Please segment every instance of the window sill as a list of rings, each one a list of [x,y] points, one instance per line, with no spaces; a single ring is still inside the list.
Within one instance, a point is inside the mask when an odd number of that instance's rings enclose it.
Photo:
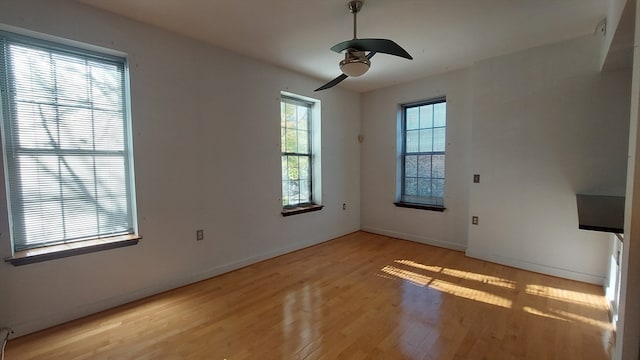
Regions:
[[[395,202],[394,204],[398,207],[410,208],[415,209],[426,210],[433,211],[442,212],[447,209],[443,206],[433,205],[422,204],[418,203],[402,202]]]
[[[283,209],[281,213],[283,217],[289,216],[321,210],[324,206],[315,204],[312,204],[308,205],[303,205],[295,207]]]
[[[13,256],[5,259],[5,261],[18,266],[52,260],[106,250],[135,245],[140,241],[141,237],[137,235],[123,235],[114,237],[82,241],[71,243],[51,246],[39,248],[16,252]]]

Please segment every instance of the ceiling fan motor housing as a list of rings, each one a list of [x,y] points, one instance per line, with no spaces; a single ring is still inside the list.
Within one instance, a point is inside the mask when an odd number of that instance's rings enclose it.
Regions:
[[[353,0],[355,1],[350,1],[348,4],[348,8],[351,13],[356,13],[360,11],[362,7],[363,3],[363,1],[357,0]]]
[[[371,64],[369,60],[365,55],[365,51],[358,51],[348,50],[345,54],[345,59],[341,61],[339,65],[342,72],[346,75],[353,77],[357,77],[362,75],[367,72]]]

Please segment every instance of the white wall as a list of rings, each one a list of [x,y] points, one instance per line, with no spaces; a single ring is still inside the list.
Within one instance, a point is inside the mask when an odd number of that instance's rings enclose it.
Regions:
[[[581,38],[525,51],[480,62],[474,68],[473,138],[473,172],[482,175],[482,183],[470,185],[470,214],[479,216],[480,226],[469,226],[468,255],[522,268],[594,283],[603,283],[607,271],[608,235],[596,232],[578,230],[575,193],[624,195],[625,188],[630,78],[629,71],[599,73],[600,38],[589,35]]]
[[[269,257],[330,239],[359,229],[360,213],[359,207],[360,151],[357,137],[360,127],[360,95],[339,88],[319,93],[312,92],[321,82],[73,2],[60,0],[3,0],[0,4],[0,23],[109,48],[128,53],[130,67],[135,163],[139,228],[143,239],[139,245],[19,267],[0,262],[0,326],[12,326],[20,335],[226,271]],[[280,163],[279,96],[281,90],[320,99],[322,103],[323,210],[284,218],[280,214]],[[6,216],[0,219],[0,258],[11,256]],[[195,242],[195,229],[204,229],[205,241]],[[348,203],[347,211],[342,210],[342,202]]]
[[[362,102],[362,131],[365,138],[362,147],[361,174],[361,226],[363,230],[459,250],[466,249],[468,209],[468,181],[471,175],[470,167],[471,151],[471,79],[469,70],[462,70],[363,94]],[[396,169],[399,162],[397,129],[399,109],[400,104],[439,97],[446,94],[447,104],[447,138],[445,167],[446,175],[445,203],[445,212],[428,211],[396,207]]]
[[[362,127],[365,139],[362,149],[361,191],[362,203],[362,228],[369,231],[467,251],[470,256],[554,275],[601,284],[606,276],[609,238],[607,234],[578,230],[575,193],[624,195],[625,181],[629,102],[630,73],[626,71],[599,73],[601,38],[592,35],[482,61],[465,70],[432,77],[364,94]],[[398,104],[442,95],[447,95],[448,112],[445,213],[395,207],[396,129]],[[481,174],[481,183],[472,184],[472,174]],[[479,226],[470,225],[471,215],[479,216]]]

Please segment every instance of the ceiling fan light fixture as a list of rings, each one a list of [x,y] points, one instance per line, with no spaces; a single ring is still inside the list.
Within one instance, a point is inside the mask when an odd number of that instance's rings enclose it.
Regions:
[[[370,61],[365,57],[352,57],[348,56],[343,60],[341,61],[339,65],[342,72],[350,77],[357,77],[362,75],[366,73],[369,69],[370,65]]]

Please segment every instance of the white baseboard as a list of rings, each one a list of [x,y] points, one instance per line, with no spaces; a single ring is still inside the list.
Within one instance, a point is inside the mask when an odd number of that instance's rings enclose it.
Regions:
[[[400,239],[412,241],[435,246],[439,247],[446,248],[458,251],[465,251],[466,247],[465,245],[437,240],[432,239],[418,235],[399,232],[389,230],[370,227],[364,227],[360,230],[373,233],[392,237]]]
[[[519,259],[514,259],[493,254],[489,254],[477,251],[467,249],[466,256],[495,263],[535,272],[558,277],[599,285],[604,285],[605,281],[605,277],[591,274],[574,271],[536,263],[529,262]]]

